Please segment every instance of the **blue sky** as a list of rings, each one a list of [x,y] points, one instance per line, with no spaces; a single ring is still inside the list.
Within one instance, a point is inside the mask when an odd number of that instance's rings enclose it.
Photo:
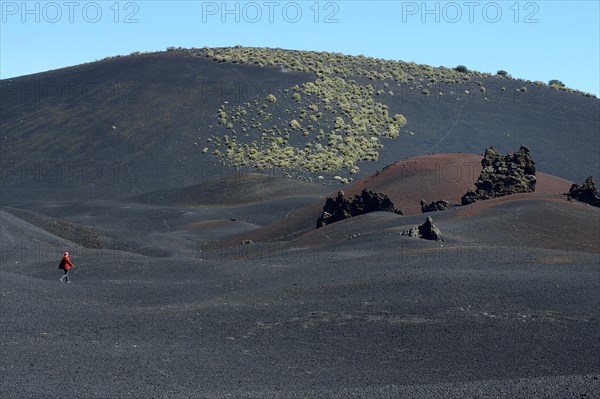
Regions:
[[[74,65],[120,54],[124,55],[136,51],[158,51],[170,46],[195,47],[209,46],[214,47],[239,45],[339,52],[453,67],[460,64],[479,71],[494,72],[502,68],[515,77],[546,82],[551,79],[559,79],[570,87],[599,95],[600,89],[600,10],[598,1],[412,1],[203,1],[29,1],[2,1],[0,5],[1,15],[0,50],[0,75],[2,79]]]

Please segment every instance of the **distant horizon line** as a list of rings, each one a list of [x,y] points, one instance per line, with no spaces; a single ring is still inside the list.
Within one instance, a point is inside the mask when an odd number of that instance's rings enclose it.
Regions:
[[[168,46],[162,50],[136,50],[132,51],[128,54],[122,54],[108,55],[102,58],[96,58],[90,61],[85,61],[77,64],[67,65],[55,68],[28,73],[21,75],[16,75],[5,77],[0,76],[0,81],[22,78],[39,74],[77,67],[78,66],[90,64],[116,58],[163,53],[167,53],[173,51],[184,51],[208,49],[223,49],[236,48],[259,49],[269,49],[298,52],[337,54],[348,57],[372,59],[396,62],[400,62],[422,66],[428,66],[434,68],[440,68],[453,69],[461,65],[453,66],[455,67],[441,65],[437,66],[429,64],[390,58],[372,56],[361,53],[357,54],[351,54],[338,51],[316,50],[307,50],[290,48],[263,46],[254,46],[233,45],[229,46],[210,46],[194,47]],[[599,99],[600,93],[600,89],[597,93],[566,86],[565,89],[571,90],[572,93],[585,95],[590,94]],[[532,83],[540,82],[549,87],[549,82],[545,82],[540,80],[533,80],[525,78],[516,77],[508,73],[509,79]],[[496,76],[498,71],[494,72],[489,72],[472,69],[467,68],[468,72],[472,72],[482,74],[488,74],[492,76]]]

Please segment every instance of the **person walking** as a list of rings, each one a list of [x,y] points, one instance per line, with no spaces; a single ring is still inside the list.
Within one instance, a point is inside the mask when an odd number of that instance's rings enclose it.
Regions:
[[[64,271],[64,275],[58,280],[62,283],[66,282],[67,283],[71,283],[71,281],[69,281],[69,270],[75,266],[71,261],[69,258],[69,254],[68,252],[64,252],[64,254],[61,260],[59,265],[59,269],[61,269]]]

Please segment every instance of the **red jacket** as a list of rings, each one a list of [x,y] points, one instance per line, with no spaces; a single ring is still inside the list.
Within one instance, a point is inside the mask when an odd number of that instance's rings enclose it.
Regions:
[[[63,269],[68,270],[72,267],[74,267],[68,256],[63,256],[60,263],[60,268]]]

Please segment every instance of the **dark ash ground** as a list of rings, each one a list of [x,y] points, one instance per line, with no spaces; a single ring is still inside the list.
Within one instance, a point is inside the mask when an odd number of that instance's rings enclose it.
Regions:
[[[274,224],[297,226],[296,213],[319,199],[314,194],[273,199],[259,204],[181,208],[122,202],[99,201],[80,203],[21,203],[0,211],[4,249],[0,282],[2,323],[1,396],[6,398],[155,397],[275,398],[302,397],[596,397],[600,391],[599,250],[593,234],[598,231],[598,209],[557,198],[529,198],[535,194],[432,214],[447,240],[442,244],[399,236],[403,228],[423,221],[425,215],[401,216],[383,212],[364,215],[316,230],[309,228],[292,241],[259,240],[262,225]],[[36,226],[48,226],[53,218],[68,219],[73,228],[83,225],[103,239],[104,249],[87,248]],[[63,247],[71,250],[76,267],[71,285],[59,284],[57,265]],[[551,213],[562,223],[578,223],[564,240],[544,223]],[[245,236],[257,242],[245,246],[226,238]],[[526,227],[536,226],[537,236],[528,242]],[[315,223],[314,215],[307,215],[306,225]]]

